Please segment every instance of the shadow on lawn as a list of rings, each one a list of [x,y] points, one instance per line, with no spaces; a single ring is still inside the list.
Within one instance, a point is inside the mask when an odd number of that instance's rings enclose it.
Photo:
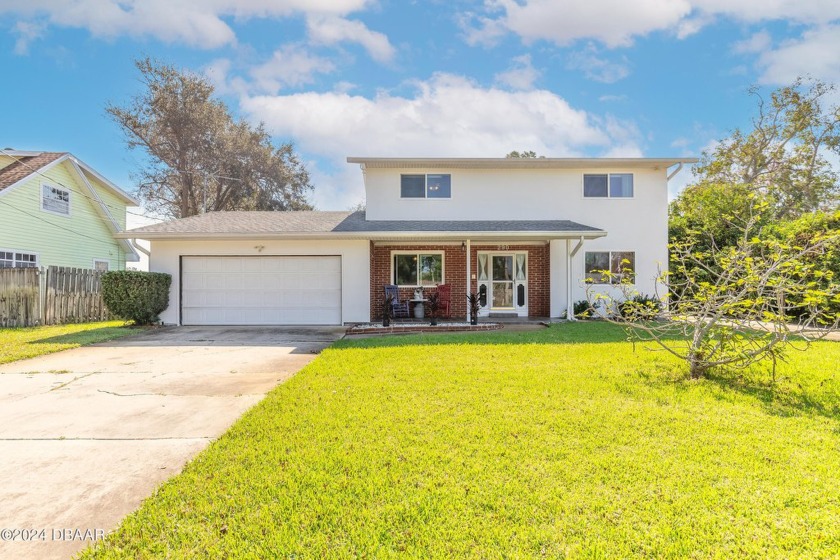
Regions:
[[[822,399],[810,394],[798,384],[795,385],[787,379],[781,379],[774,383],[770,382],[769,373],[764,374],[767,380],[757,379],[761,375],[754,372],[745,376],[729,372],[719,371],[708,375],[707,379],[717,385],[725,391],[730,391],[750,397],[759,402],[767,413],[776,416],[786,417],[791,416],[816,415],[840,422],[840,398],[827,392]]]
[[[61,335],[31,340],[26,344],[83,344],[92,341],[100,340],[105,341],[109,339],[126,335],[126,329],[137,329],[131,332],[140,333],[144,331],[144,327],[127,326],[122,326],[102,327]]]

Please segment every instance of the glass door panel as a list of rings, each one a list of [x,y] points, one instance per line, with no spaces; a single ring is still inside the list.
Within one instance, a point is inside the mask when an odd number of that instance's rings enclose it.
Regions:
[[[513,255],[494,255],[492,258],[492,308],[513,308],[514,278]]]

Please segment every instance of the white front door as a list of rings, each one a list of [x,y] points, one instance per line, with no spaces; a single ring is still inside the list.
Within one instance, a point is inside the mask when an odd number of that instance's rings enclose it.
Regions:
[[[527,252],[478,252],[478,276],[479,292],[482,296],[483,304],[480,315],[488,315],[492,313],[514,313],[519,316],[527,316]]]

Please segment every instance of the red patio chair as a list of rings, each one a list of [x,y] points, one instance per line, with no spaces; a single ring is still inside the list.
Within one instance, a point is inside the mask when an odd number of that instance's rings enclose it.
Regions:
[[[436,287],[440,298],[438,311],[440,316],[446,318],[451,318],[451,285],[445,284],[441,284]]]

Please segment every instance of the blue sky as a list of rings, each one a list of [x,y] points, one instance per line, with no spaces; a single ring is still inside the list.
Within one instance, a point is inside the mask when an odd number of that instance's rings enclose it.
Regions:
[[[252,122],[264,122],[277,141],[293,141],[312,174],[315,190],[310,199],[321,209],[344,209],[364,199],[359,167],[343,163],[346,156],[449,156],[500,157],[511,150],[532,149],[545,156],[695,156],[736,127],[747,127],[756,102],[746,92],[753,83],[767,91],[803,75],[840,83],[840,1],[827,0],[591,0],[587,2],[503,0],[401,2],[357,0],[48,0],[0,1],[0,62],[3,78],[0,144],[18,149],[70,151],[126,189],[133,190],[131,175],[143,156],[127,149],[119,129],[104,114],[105,103],[125,103],[141,89],[132,60],[145,55],[208,75],[235,114]],[[684,171],[670,186],[675,192],[691,178]]]

